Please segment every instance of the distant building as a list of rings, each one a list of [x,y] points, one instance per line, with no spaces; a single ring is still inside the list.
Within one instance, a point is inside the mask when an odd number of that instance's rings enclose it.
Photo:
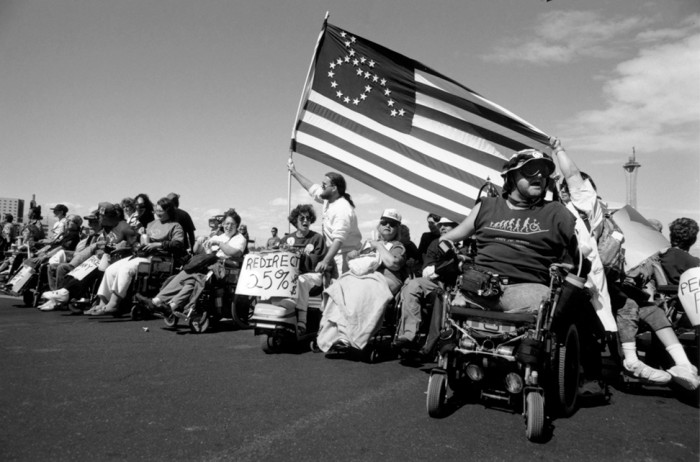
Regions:
[[[24,217],[24,199],[6,198],[0,198],[0,217],[4,216],[5,213],[10,213],[14,218],[14,223],[23,223]]]

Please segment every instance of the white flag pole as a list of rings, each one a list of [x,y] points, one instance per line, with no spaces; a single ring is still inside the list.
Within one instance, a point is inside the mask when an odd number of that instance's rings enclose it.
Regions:
[[[326,11],[322,29],[318,37],[309,67],[303,89],[298,106],[292,130],[290,147],[289,152],[289,162],[292,162],[293,149],[298,123],[304,102],[308,99],[308,95],[312,85],[315,63],[322,38],[325,32],[330,12]],[[288,172],[288,216],[291,212],[291,172]],[[288,233],[291,232],[291,223],[288,223]]]

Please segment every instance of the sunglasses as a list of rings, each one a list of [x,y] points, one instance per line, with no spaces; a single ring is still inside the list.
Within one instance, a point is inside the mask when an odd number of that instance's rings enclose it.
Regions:
[[[298,218],[299,221],[304,222],[310,222],[311,220],[309,216],[301,215]]]
[[[538,175],[547,176],[550,174],[548,166],[544,164],[536,162],[530,162],[521,167],[519,171],[522,175],[526,177],[533,177]]]
[[[380,225],[385,226],[398,227],[399,224],[400,223],[393,220],[382,219],[381,221],[380,219]]]
[[[330,183],[322,182],[321,185],[322,189],[324,189],[324,190],[330,187],[335,186],[333,184],[329,182]]]

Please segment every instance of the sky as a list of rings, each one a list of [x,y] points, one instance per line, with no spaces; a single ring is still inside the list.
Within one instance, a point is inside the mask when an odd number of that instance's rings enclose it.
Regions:
[[[428,0],[253,0],[0,0],[0,196],[30,200],[34,193],[46,217],[52,204],[65,203],[72,213],[86,214],[102,201],[116,202],[144,191],[155,201],[173,191],[181,195],[181,207],[192,215],[200,235],[208,232],[207,218],[234,206],[259,244],[268,239],[272,225],[287,231],[289,141],[313,50],[327,11],[329,22],[417,60],[503,106],[551,136],[558,136],[574,161],[595,179],[601,197],[613,203],[626,202],[625,163],[635,150],[638,163],[637,209],[646,217],[660,219],[666,233],[671,220],[684,216],[700,221],[700,3],[695,0],[587,0]],[[411,229],[414,242],[426,229],[426,212],[399,202],[347,177],[362,232],[368,237],[384,208],[397,208]],[[295,154],[297,170],[318,183],[329,167]],[[291,205],[311,202],[305,191],[296,182],[291,185]]]

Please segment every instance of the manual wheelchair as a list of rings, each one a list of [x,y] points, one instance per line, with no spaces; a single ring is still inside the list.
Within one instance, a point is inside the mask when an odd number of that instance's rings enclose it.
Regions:
[[[236,326],[244,329],[248,326],[250,310],[249,306],[250,302],[248,297],[235,295],[235,291],[240,273],[240,262],[231,260],[220,260],[203,276],[203,286],[193,296],[182,312],[176,311],[164,318],[166,326],[176,328],[180,320],[187,324],[193,333],[202,333],[214,328],[222,318],[231,318]]]
[[[546,416],[552,412],[562,415],[570,415],[576,410],[580,377],[580,347],[577,327],[560,303],[565,282],[565,265],[555,264],[550,267],[549,296],[541,303],[536,313],[508,313],[484,310],[462,290],[462,274],[447,282],[442,301],[444,326],[438,342],[438,365],[431,371],[427,391],[427,412],[432,417],[442,417],[446,412],[448,388],[463,398],[483,401],[513,410],[521,411],[526,423],[526,436],[531,442],[545,439]]]
[[[170,254],[156,254],[151,256],[149,261],[139,263],[137,271],[126,296],[120,305],[120,309],[113,315],[116,317],[129,313],[132,320],[139,320],[151,317],[151,313],[144,307],[135,301],[135,294],[140,294],[144,296],[151,297],[155,296],[167,279],[172,277],[176,269],[174,256]]]

